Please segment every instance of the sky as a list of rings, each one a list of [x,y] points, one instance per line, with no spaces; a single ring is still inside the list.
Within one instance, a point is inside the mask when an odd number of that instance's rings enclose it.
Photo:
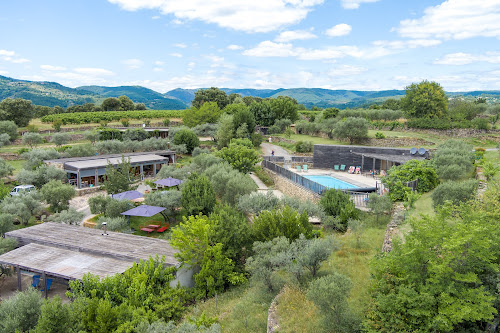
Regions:
[[[0,74],[18,79],[41,81],[54,81],[70,87],[89,85],[117,86],[124,85],[141,85],[162,93],[177,88],[221,87],[270,89],[285,88],[315,88],[361,90],[404,89],[406,85],[426,79],[440,83],[446,91],[500,90],[500,0],[194,0],[0,0]]]

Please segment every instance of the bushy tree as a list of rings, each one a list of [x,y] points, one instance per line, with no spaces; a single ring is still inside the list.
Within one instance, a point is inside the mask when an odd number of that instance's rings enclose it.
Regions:
[[[413,83],[405,88],[406,94],[401,100],[401,104],[402,108],[410,118],[422,118],[426,117],[431,118],[438,118],[443,116],[447,112],[448,104],[448,100],[443,89],[438,83],[425,80],[417,84]]]
[[[241,172],[246,174],[253,170],[254,166],[260,159],[258,152],[253,149],[235,142],[217,152],[216,155],[221,158],[228,162],[231,166]]]
[[[354,142],[358,142],[368,137],[368,129],[369,123],[366,119],[362,118],[349,117],[337,123],[333,131],[334,136],[340,139],[348,139],[350,144],[353,144]]]
[[[91,214],[101,214],[105,212],[108,201],[112,200],[113,199],[108,196],[102,195],[98,195],[92,197],[88,199],[88,202]]]
[[[249,110],[253,113],[257,124],[263,126],[270,126],[274,124],[276,117],[272,110],[270,101],[265,101],[259,102],[253,101],[249,106]]]
[[[336,228],[344,233],[347,229],[347,224],[350,219],[359,219],[359,210],[356,209],[354,203],[350,201],[350,195],[340,190],[335,189],[331,189],[321,194],[320,204],[327,215],[334,217],[336,220]]]
[[[128,97],[124,95],[120,96],[119,95],[118,99],[120,103],[120,109],[124,111],[135,110],[135,106],[132,100]]]
[[[218,147],[221,148],[228,146],[231,140],[235,135],[234,120],[234,115],[224,114],[219,118],[218,124],[218,128],[216,134],[216,138]]]
[[[60,154],[53,148],[47,149],[33,149],[29,151],[22,154],[22,156],[26,161],[24,167],[25,169],[32,170],[36,169],[38,166],[42,165],[44,160],[56,159],[60,158]]]
[[[51,143],[52,142],[58,146],[61,146],[68,143],[70,140],[70,135],[67,133],[54,133],[51,139]]]
[[[158,191],[150,193],[145,196],[145,204],[149,205],[163,207],[167,209],[161,212],[167,216],[171,216],[175,215],[176,210],[181,206],[181,201],[182,193],[177,190],[170,190],[168,191]]]
[[[0,133],[4,133],[9,135],[9,138],[11,141],[16,139],[18,136],[18,127],[14,121],[10,120],[3,120],[5,121],[0,121]]]
[[[80,212],[71,207],[67,210],[64,210],[49,217],[49,221],[60,223],[62,223],[72,225],[77,225],[81,222],[85,215],[83,212]]]
[[[183,115],[183,124],[189,127],[193,127],[201,124],[208,123],[216,123],[222,113],[220,108],[216,102],[205,102],[199,107],[193,107],[190,109],[185,111]]]
[[[74,145],[65,151],[65,153],[71,157],[76,157],[95,156],[97,153],[97,151],[93,145],[89,144],[80,144],[78,145]]]
[[[236,170],[227,163],[218,163],[220,164],[215,164],[205,170],[204,174],[210,179],[214,190],[218,197],[219,197],[224,201],[233,204],[235,204],[241,196],[251,193],[257,189],[255,182],[247,175],[245,175]]]
[[[35,333],[67,333],[71,332],[73,321],[71,317],[70,311],[68,306],[63,306],[60,296],[56,296],[52,299],[44,300],[41,306],[39,319],[33,331]]]
[[[474,179],[470,179],[465,181],[447,181],[437,186],[432,195],[433,204],[434,208],[438,207],[444,204],[447,200],[451,201],[455,205],[474,199],[479,185],[478,181]]]
[[[103,223],[106,223],[106,230],[111,231],[122,231],[128,229],[129,229],[129,224],[127,220],[128,219],[121,215],[112,217],[106,216],[101,216],[97,219],[96,224],[97,228],[102,229],[103,229]]]
[[[191,154],[194,148],[199,146],[199,140],[197,136],[192,130],[186,129],[182,129],[175,134],[173,141],[174,144],[178,145],[185,144],[187,149],[187,154]]]
[[[1,133],[0,136],[0,147],[1,147],[10,143],[10,136],[6,133]]]
[[[135,106],[135,110],[145,110],[147,109],[145,104],[143,103],[137,103]]]
[[[15,217],[19,220],[22,225],[27,225],[31,217],[38,212],[41,206],[39,199],[37,194],[31,193],[18,196],[4,198],[0,205],[0,210],[2,213],[9,214]]]
[[[0,239],[3,237],[6,232],[11,231],[14,227],[14,215],[3,212],[0,215]]]
[[[22,127],[27,126],[34,115],[35,111],[34,107],[31,101],[20,98],[16,99],[6,98],[0,102],[0,121],[14,121],[17,126]]]
[[[404,200],[406,192],[412,190],[406,186],[406,183],[416,180],[418,177],[418,183],[416,189],[419,193],[425,193],[435,188],[439,183],[439,178],[436,172],[436,169],[431,161],[425,160],[410,160],[404,164],[397,166],[393,166],[388,172],[387,176],[383,177],[382,181],[390,190],[389,195],[393,201],[397,201]]]
[[[69,200],[75,196],[76,192],[74,187],[68,184],[64,184],[60,181],[56,180],[50,180],[47,184],[43,185],[40,191],[44,200],[58,213],[61,209],[67,209],[69,204]]]
[[[121,103],[119,99],[118,98],[110,97],[111,98],[106,98],[102,103],[101,105],[105,112],[106,111],[116,111],[120,109],[121,105]]]
[[[181,202],[183,207],[189,215],[193,215],[201,213],[207,215],[212,211],[215,205],[216,201],[215,193],[209,179],[204,176],[200,176],[194,172],[188,179],[182,189],[182,195]]]
[[[199,108],[208,102],[215,102],[219,109],[224,109],[229,103],[229,98],[225,92],[215,87],[211,87],[210,89],[200,89],[195,92],[194,98],[192,102],[192,107]]]
[[[99,139],[99,132],[97,131],[87,131],[84,133],[84,137],[87,141],[88,140],[93,144],[95,144]]]
[[[30,147],[31,148],[32,148],[43,142],[43,138],[40,134],[36,133],[28,132],[24,134],[22,138],[23,144],[29,145]]]
[[[279,96],[270,100],[270,106],[272,114],[274,118],[273,124],[276,119],[288,119],[292,121],[292,122],[296,121],[299,117],[298,116],[298,105],[296,100],[290,97],[286,96]]]
[[[392,202],[391,198],[387,195],[379,195],[376,193],[371,193],[368,197],[367,207],[376,215],[377,223],[379,219],[379,216],[385,213],[390,211],[392,207]]]
[[[41,311],[42,301],[41,296],[38,290],[30,288],[25,291],[18,292],[13,296],[5,300],[0,303],[0,332],[27,332],[35,327],[38,321]]]
[[[4,160],[5,159],[0,158],[0,178],[2,178],[13,174],[14,168]]]
[[[245,107],[238,110],[233,114],[233,126],[235,129],[239,129],[241,125],[245,129],[248,135],[254,132],[256,123],[255,118],[252,112],[245,106]],[[245,136],[240,136],[243,137],[247,137]]]
[[[44,164],[33,170],[22,169],[17,175],[16,178],[20,183],[25,184],[30,184],[36,186],[37,188],[42,186],[52,180],[65,181],[67,177],[66,173],[62,170],[53,166],[48,166]],[[25,163],[28,164],[28,162]]]
[[[105,170],[104,184],[107,194],[115,194],[123,192],[130,190],[131,177],[130,172],[131,166],[129,161],[122,156],[121,162],[116,167],[109,162]]]
[[[120,214],[122,213],[129,209],[129,204],[127,200],[118,200],[111,198],[112,199],[107,201],[106,208],[104,213],[106,217],[114,218],[123,216]]]
[[[211,137],[213,141],[215,139],[218,128],[218,124],[216,123],[204,123],[206,124],[201,124],[194,127],[192,129],[195,134],[200,137]]]
[[[256,217],[252,226],[252,230],[255,240],[260,241],[268,241],[281,236],[287,237],[288,239],[293,240],[297,239],[302,234],[307,238],[312,238],[314,234],[312,226],[306,213],[299,214],[295,210],[288,206],[280,207],[270,211],[263,211]]]
[[[258,214],[262,211],[268,210],[269,211],[276,208],[279,203],[279,198],[274,195],[272,191],[268,191],[265,195],[259,192],[254,192],[243,196],[239,198],[237,208],[246,213]]]
[[[358,332],[360,327],[360,322],[355,317],[347,301],[353,283],[344,275],[334,272],[334,273],[321,277],[311,282],[307,292],[307,298],[314,302],[320,309],[323,316],[324,326],[328,332]]]
[[[469,144],[461,140],[448,140],[439,146],[434,155],[432,161],[436,167],[436,171],[440,178],[444,180],[456,180],[465,178],[470,175],[473,169],[474,156],[472,150],[472,145]]]
[[[148,133],[142,128],[135,128],[133,129],[127,129],[122,135],[122,139],[125,140],[129,140],[142,141],[147,139],[148,137]]]

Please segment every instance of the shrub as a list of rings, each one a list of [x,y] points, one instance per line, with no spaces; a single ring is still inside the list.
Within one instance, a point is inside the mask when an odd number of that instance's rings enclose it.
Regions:
[[[27,332],[34,328],[37,323],[41,311],[42,299],[39,291],[33,288],[29,288],[28,290],[22,292],[18,292],[11,297],[2,301],[0,304],[0,332]]]
[[[122,216],[121,213],[129,209],[129,205],[127,200],[120,200],[112,199],[108,201],[107,201],[105,213],[106,218],[107,217],[114,218]]]
[[[169,126],[171,121],[170,120],[169,118],[165,118],[162,123],[163,123],[164,126]]]
[[[129,125],[129,119],[125,118],[121,118],[123,119],[120,119],[121,124],[125,127],[128,127]]]
[[[43,161],[46,160],[56,159],[60,158],[60,155],[55,149],[52,148],[48,149],[35,149],[22,153],[22,157],[27,160],[25,163],[24,168],[30,170],[34,169],[43,164]]]
[[[449,140],[439,146],[434,155],[432,160],[436,167],[437,174],[444,180],[456,180],[464,178],[470,175],[473,169],[474,156],[472,152],[472,146],[461,140]]]
[[[312,152],[313,148],[313,145],[311,141],[297,141],[295,147],[295,149],[297,152],[304,153]]]
[[[74,145],[69,148],[64,152],[71,157],[95,156],[97,152],[96,148],[93,145],[89,144],[82,144],[78,145]]]
[[[52,142],[58,146],[61,146],[68,143],[70,140],[70,135],[67,133],[54,133],[51,139],[51,143]]]
[[[251,141],[254,147],[259,147],[262,142],[263,142],[264,138],[261,134],[257,133],[253,132],[255,133],[251,133],[250,138]]]
[[[14,121],[6,120],[8,121],[0,121],[0,133],[4,133],[8,134],[11,141],[15,140],[18,136],[18,127]]]
[[[60,119],[56,119],[53,123],[52,125],[55,131],[58,132],[60,131],[63,124],[63,121]]]
[[[307,238],[312,238],[314,234],[312,226],[309,222],[309,218],[305,212],[300,214],[292,208],[287,206],[274,209],[270,211],[262,211],[252,225],[252,231],[254,235],[254,239],[258,241],[268,241],[278,237],[283,236],[291,240],[298,239],[302,233]]]
[[[129,228],[128,222],[126,218],[122,216],[112,217],[102,216],[97,219],[96,224],[97,228],[102,229],[104,229],[102,225],[105,221],[106,225],[106,229],[110,231],[120,231],[125,230]]]
[[[348,139],[351,144],[358,142],[368,137],[368,126],[369,124],[367,120],[363,118],[357,118],[349,117],[344,120],[337,123],[333,131],[334,136],[340,139]]]
[[[276,125],[273,125],[269,127],[267,133],[271,135],[276,134],[281,134],[282,132],[282,131],[280,127]]]
[[[24,134],[22,138],[23,144],[26,144],[30,146],[30,148],[32,148],[43,142],[43,138],[40,134],[31,132],[28,132]]]
[[[234,168],[239,171],[243,173],[247,173],[253,170],[254,165],[260,160],[259,153],[252,148],[250,148],[247,146],[241,145],[236,141],[235,143],[231,143],[229,147],[225,147],[216,153],[216,156],[220,157],[226,161]],[[252,146],[251,142],[247,139],[251,147]]]
[[[64,210],[51,216],[50,216],[48,220],[53,222],[62,223],[73,225],[77,225],[81,222],[84,217],[85,214],[83,212],[79,212],[77,211],[73,208],[69,208],[68,210]]]
[[[385,135],[384,134],[380,132],[376,132],[375,137],[377,139],[384,139],[385,137]]]
[[[263,166],[256,166],[254,169],[254,174],[268,187],[272,186],[274,185],[274,181],[270,175],[261,167]]]
[[[435,208],[444,204],[448,200],[457,205],[464,202],[471,200],[475,197],[476,192],[478,188],[478,181],[473,179],[468,180],[459,182],[455,181],[448,181],[441,184],[437,187],[432,194],[433,205]]]
[[[201,154],[210,154],[210,149],[206,148],[195,147],[192,152],[192,156],[195,157]]]
[[[411,190],[406,186],[406,182],[410,182],[416,180],[418,177],[418,183],[416,190],[420,193],[425,193],[435,188],[439,183],[439,179],[434,164],[427,160],[411,160],[402,165],[392,167],[388,172],[388,175],[382,178],[382,182],[390,189],[389,195],[393,201],[399,201],[404,200],[406,191]]]
[[[136,128],[132,129],[127,129],[124,133],[123,131],[122,138],[124,140],[129,140],[142,141],[147,139],[148,137],[148,133],[142,128]]]
[[[347,226],[349,219],[359,219],[359,211],[355,207],[354,203],[350,202],[350,195],[340,190],[331,189],[321,194],[320,204],[326,214],[335,218],[336,218],[336,223],[335,227],[340,231],[344,232],[347,230]]]
[[[177,145],[185,144],[187,149],[187,154],[191,154],[194,148],[199,146],[199,140],[195,133],[191,130],[187,129],[182,129],[178,131],[177,131],[174,137],[173,142],[176,146]]]
[[[472,124],[473,128],[480,130],[488,130],[490,127],[488,119],[484,118],[476,118],[472,120]]]
[[[57,212],[61,209],[67,209],[69,204],[69,200],[75,196],[76,192],[73,186],[68,184],[64,184],[58,180],[51,180],[46,184],[42,186],[41,191],[42,196],[45,201]]]
[[[35,125],[31,124],[26,126],[27,131],[31,133],[38,133],[39,131],[38,127]]]
[[[112,128],[108,128],[104,127],[99,129],[99,141],[112,140],[117,140],[121,141],[122,139],[122,133],[120,130]]]
[[[204,176],[199,176],[195,173],[189,177],[182,190],[182,196],[181,201],[182,205],[189,215],[195,215],[201,213],[207,215],[213,210],[216,200],[215,194],[209,179]]]
[[[88,199],[88,203],[92,214],[101,214],[105,212],[108,201],[113,200],[109,197],[104,195],[97,195],[99,196],[95,196]]]

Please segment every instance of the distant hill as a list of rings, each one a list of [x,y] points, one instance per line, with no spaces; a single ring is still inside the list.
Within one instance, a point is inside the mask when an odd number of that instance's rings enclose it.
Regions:
[[[150,89],[140,86],[123,86],[115,87],[93,86],[82,86],[77,88],[78,89],[92,92],[101,96],[108,97],[118,97],[123,95],[127,96],[136,103],[144,103],[148,109],[169,110],[186,109],[188,104],[176,98],[169,97]]]
[[[141,86],[123,86],[115,87],[93,86],[84,86],[76,88],[70,88],[54,82],[43,82],[19,80],[0,75],[0,100],[7,98],[22,98],[30,100],[37,105],[56,106],[65,107],[87,103],[100,104],[105,98],[126,95],[136,103],[144,103],[148,109],[184,109],[190,106],[195,93],[198,89],[186,89],[178,88],[163,94]],[[390,97],[398,99],[405,95],[404,90],[363,91],[351,90],[333,90],[317,88],[265,89],[242,89],[220,88],[228,94],[235,93],[245,96],[252,96],[264,98],[283,96],[290,96],[308,108],[316,107],[336,107],[342,109],[366,106],[376,103],[381,103]],[[471,91],[469,92],[446,92],[449,97],[465,96],[465,98],[488,97],[496,101],[500,100],[500,91]]]

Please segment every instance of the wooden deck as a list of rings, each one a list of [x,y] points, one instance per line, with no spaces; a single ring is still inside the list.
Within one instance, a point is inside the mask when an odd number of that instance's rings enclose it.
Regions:
[[[108,231],[106,235],[102,235],[102,230],[81,227],[55,223],[46,222],[35,226],[8,232],[4,236],[8,238],[15,238],[18,242],[20,246],[33,243],[70,250],[127,261],[132,261],[147,260],[151,256],[164,256],[166,265],[176,266],[178,262],[174,257],[175,250],[170,246],[168,241],[158,239]]]

